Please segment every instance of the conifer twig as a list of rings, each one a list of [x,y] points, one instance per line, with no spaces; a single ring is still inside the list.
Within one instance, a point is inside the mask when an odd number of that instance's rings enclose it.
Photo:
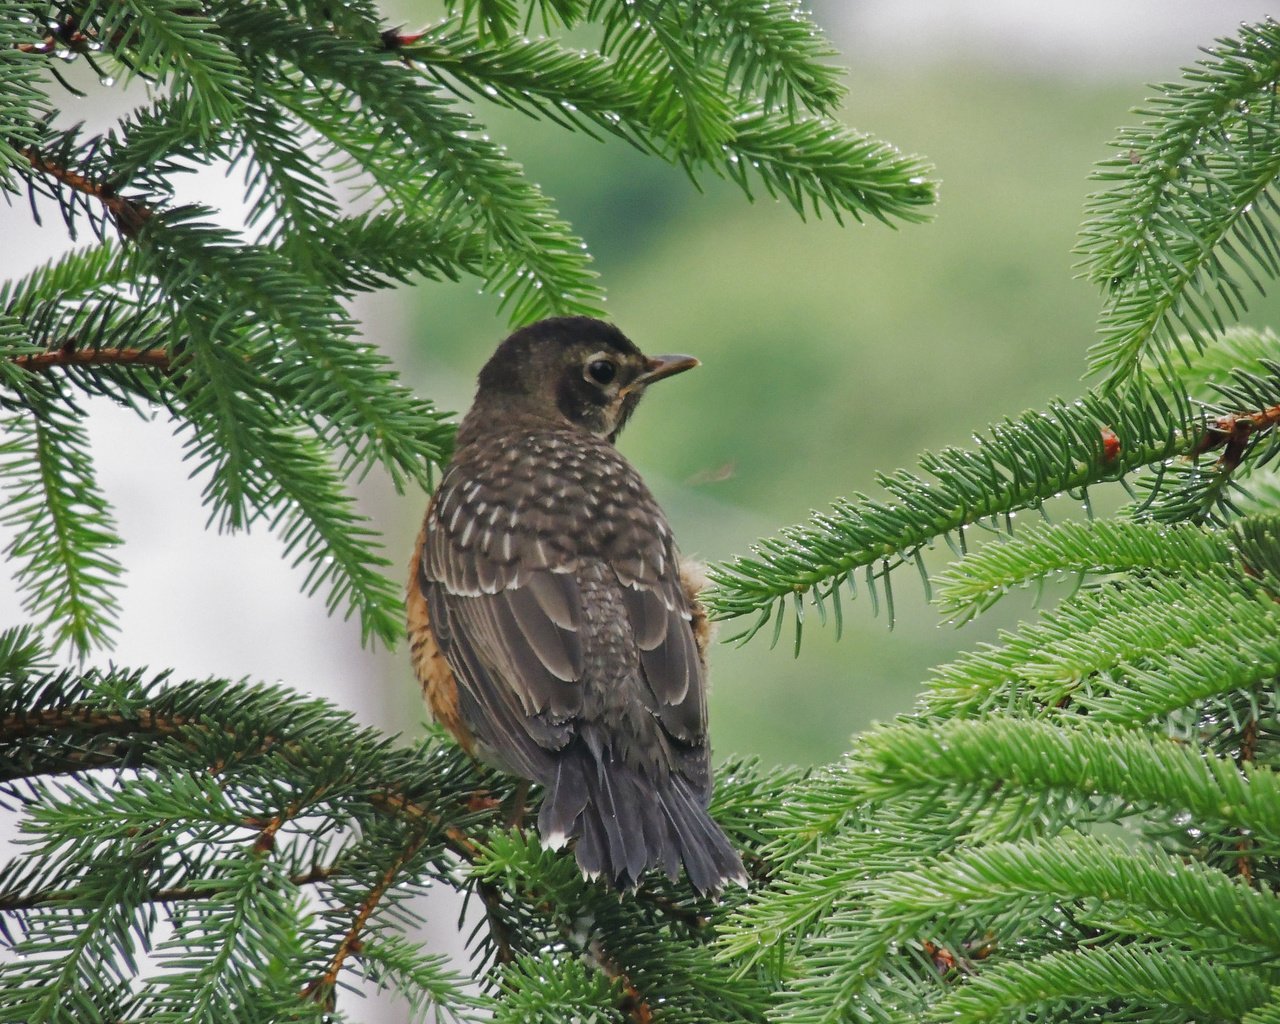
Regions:
[[[37,42],[16,42],[11,44],[11,48],[17,52],[38,55],[48,55],[54,53],[61,47],[77,52],[83,52],[95,38],[93,34],[84,32],[78,27],[74,18],[68,17],[63,23],[56,26]]]
[[[359,906],[350,926],[332,957],[324,974],[311,982],[303,989],[302,998],[325,1002],[336,987],[338,977],[345,962],[351,955],[359,953],[362,943],[361,936],[373,912],[391,887],[400,871],[413,859],[426,841],[426,833],[418,833],[406,846],[393,863],[387,868]]]
[[[1261,405],[1204,422],[1188,406],[1172,405],[1154,393],[1135,393],[1124,406],[1095,394],[1071,406],[1056,405],[1053,416],[1027,416],[996,427],[971,450],[952,448],[920,458],[928,477],[906,472],[880,478],[890,502],[857,495],[854,500],[837,502],[831,513],[814,513],[809,523],[785,528],[777,538],[760,541],[753,555],[710,568],[711,585],[702,596],[714,619],[727,619],[755,612],[756,620],[735,639],[746,641],[774,617],[780,631],[786,601],[795,602],[800,627],[800,595],[812,592],[819,616],[825,621],[825,598],[839,602],[839,587],[857,568],[868,568],[868,588],[874,599],[876,579],[888,583],[890,571],[908,563],[926,544],[981,521],[1035,507],[1063,493],[1072,494],[1171,459],[1190,459],[1222,448],[1217,479],[1225,479],[1238,467],[1251,440],[1280,426],[1280,404]],[[1132,420],[1123,431],[1115,421],[1127,414]]]
[[[48,708],[32,713],[20,712],[0,717],[0,742],[10,742],[35,736],[52,735],[71,728],[87,728],[96,732],[107,732],[120,727],[132,727],[132,731],[152,732],[167,736],[177,733],[187,726],[205,724],[199,720],[180,715],[165,715],[148,708],[139,708],[130,715],[104,712],[88,704],[74,704],[63,707]]]
[[[618,983],[622,990],[622,998],[619,1006],[635,1024],[653,1024],[654,1014],[649,1002],[626,973],[598,942],[592,945],[592,955],[597,965],[604,974]]]
[[[162,348],[76,348],[76,339],[72,338],[43,352],[21,354],[11,357],[10,362],[19,367],[33,371],[41,371],[56,367],[78,366],[139,366],[163,372],[172,370],[172,360]]]
[[[1222,416],[1208,426],[1191,451],[1193,456],[1224,448],[1220,461],[1229,470],[1238,467],[1247,442],[1251,436],[1280,424],[1280,404],[1256,412]]]
[[[96,200],[109,212],[122,235],[127,238],[134,237],[155,212],[140,200],[119,195],[110,183],[97,181],[62,165],[42,155],[36,148],[28,146],[19,150],[34,169],[77,192]]]
[[[485,908],[485,916],[490,936],[493,940],[495,961],[503,965],[512,964],[516,958],[510,940],[510,931],[500,915],[500,896],[497,887],[482,879],[477,882],[476,889]]]

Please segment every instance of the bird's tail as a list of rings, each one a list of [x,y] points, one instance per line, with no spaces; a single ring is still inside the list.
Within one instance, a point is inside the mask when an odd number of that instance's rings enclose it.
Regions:
[[[590,877],[602,876],[620,889],[636,887],[644,870],[660,868],[674,881],[682,863],[693,887],[701,893],[720,891],[727,881],[746,885],[746,875],[740,858],[709,814],[704,801],[685,777],[674,772],[661,779],[649,779],[633,766],[607,757],[598,758],[578,741],[561,752],[545,795],[537,826],[544,845],[557,848],[576,836],[576,857],[580,868]]]

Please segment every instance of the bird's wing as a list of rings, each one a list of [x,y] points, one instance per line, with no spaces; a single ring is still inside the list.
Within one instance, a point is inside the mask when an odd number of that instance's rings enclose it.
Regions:
[[[540,751],[560,749],[572,736],[572,725],[582,706],[584,608],[577,573],[589,562],[605,562],[616,576],[645,683],[641,698],[668,735],[683,745],[703,747],[706,733],[705,678],[691,623],[690,602],[682,584],[675,547],[661,512],[633,473],[629,475],[639,489],[624,513],[615,514],[603,538],[564,528],[562,510],[525,508],[514,523],[511,511],[475,485],[454,485],[446,476],[428,514],[419,571],[437,640],[456,678],[465,716],[480,742],[498,751],[511,750],[526,765],[540,760]]]
[[[642,671],[652,702],[650,707],[670,735],[686,743],[697,744],[705,739],[707,719],[704,669],[691,623],[692,613],[680,573],[678,559],[673,546],[668,543],[662,562],[657,565],[630,562],[616,563],[614,569],[622,586],[623,599],[639,654]]]
[[[501,484],[451,471],[444,477],[428,511],[417,570],[419,585],[426,598],[436,640],[455,677],[461,714],[483,752],[530,778],[542,778],[550,768],[549,752],[560,748],[572,737],[569,723],[581,707],[583,660],[581,636],[582,600],[573,570],[576,565],[539,508],[519,514],[503,498]]]

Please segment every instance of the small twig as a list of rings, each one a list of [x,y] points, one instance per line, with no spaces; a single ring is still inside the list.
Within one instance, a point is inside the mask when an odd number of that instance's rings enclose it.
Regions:
[[[1222,416],[1209,426],[1194,446],[1190,454],[1195,456],[1222,448],[1223,453],[1219,461],[1229,471],[1238,467],[1248,440],[1252,435],[1280,424],[1280,404],[1256,412]]]
[[[12,43],[10,47],[18,52],[39,55],[46,55],[57,52],[60,48],[77,53],[87,53],[95,39],[94,34],[81,31],[74,17],[68,16],[62,24],[49,23],[50,31],[37,42]]]
[[[295,801],[279,814],[271,818],[261,829],[251,845],[252,852],[260,856],[265,856],[269,854],[275,849],[276,841],[276,835],[281,827],[297,815],[303,806],[300,802]]]
[[[47,35],[39,42],[18,43],[12,44],[14,49],[20,52],[43,55],[51,53],[56,49],[58,40],[54,35]]]
[[[338,977],[345,962],[351,955],[359,953],[362,945],[361,936],[372,914],[385,895],[400,872],[416,855],[426,841],[426,833],[416,835],[383,874],[360,905],[351,924],[330,961],[329,966],[321,977],[310,982],[302,991],[302,998],[327,1002],[336,986]]]
[[[31,371],[41,371],[56,367],[116,365],[140,366],[166,373],[172,369],[172,363],[166,351],[161,348],[95,348],[79,349],[74,347],[74,342],[68,342],[44,352],[13,356],[9,362]]]
[[[426,34],[425,30],[414,33],[405,33],[401,28],[389,28],[381,32],[380,37],[382,48],[388,51],[396,51],[417,42]]]
[[[106,733],[118,728],[128,732],[145,732],[171,735],[190,725],[202,723],[183,715],[162,715],[149,708],[141,708],[127,716],[119,713],[109,713],[85,704],[74,704],[59,708],[50,708],[32,713],[20,712],[0,718],[0,742],[10,742],[36,736],[50,735],[73,728]]]
[[[965,945],[960,956],[946,947],[926,939],[920,943],[921,949],[940,976],[955,978],[961,974],[975,974],[974,962],[986,959],[994,953],[997,947],[993,933],[987,933],[981,940]]]
[[[501,901],[498,888],[483,880],[477,882],[476,889],[485,908],[485,917],[494,946],[495,962],[504,965],[514,963],[515,956],[510,937],[510,931],[501,915]]]
[[[119,195],[110,183],[95,181],[80,173],[65,167],[43,156],[33,147],[26,147],[18,151],[29,161],[33,168],[75,191],[99,201],[111,215],[122,235],[126,237],[134,237],[146,222],[154,215],[154,211],[141,201]]]
[[[380,793],[372,793],[369,798],[372,806],[390,811],[399,816],[440,828],[445,841],[444,846],[465,861],[476,864],[481,854],[479,846],[461,829],[455,826],[443,826],[444,817],[438,812],[409,800],[402,791],[388,789]]]
[[[618,983],[622,990],[623,995],[619,1006],[635,1024],[652,1024],[654,1017],[653,1011],[645,997],[626,973],[599,943],[592,943],[591,956],[599,968],[605,975]]]

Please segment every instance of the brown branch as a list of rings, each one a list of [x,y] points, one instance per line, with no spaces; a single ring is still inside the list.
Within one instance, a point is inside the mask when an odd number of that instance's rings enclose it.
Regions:
[[[79,17],[73,13],[64,13],[59,21],[47,23],[47,33],[37,42],[15,43],[10,47],[18,52],[45,55],[56,52],[61,48],[81,54],[89,54],[99,34],[91,27],[82,26]],[[123,33],[117,32],[112,38],[113,43],[118,42]]]
[[[99,201],[111,215],[122,236],[134,237],[142,227],[155,214],[152,209],[140,201],[119,195],[110,183],[95,181],[80,173],[65,167],[43,156],[33,147],[25,147],[19,151],[29,162],[34,169],[79,193]]]
[[[501,915],[501,900],[498,888],[487,881],[481,880],[477,882],[476,889],[485,907],[485,916],[494,945],[494,955],[497,963],[507,965],[516,961],[510,937],[510,930]]]
[[[330,961],[329,966],[321,977],[310,982],[302,991],[302,998],[329,1004],[344,962],[352,955],[359,953],[362,945],[361,936],[371,916],[400,872],[416,855],[426,840],[426,834],[418,834],[405,848],[383,874],[360,905],[351,924]]]
[[[279,814],[274,816],[265,823],[255,838],[251,848],[253,853],[260,856],[265,856],[269,854],[275,849],[277,833],[283,825],[298,815],[302,809],[303,805],[300,801],[294,801]]]
[[[622,997],[619,1001],[619,1007],[634,1024],[652,1024],[654,1017],[653,1008],[626,972],[597,940],[592,943],[590,949],[591,958],[602,972],[613,981],[617,982],[622,991]]]
[[[467,862],[474,863],[479,860],[481,853],[479,846],[461,829],[456,826],[443,825],[444,819],[440,813],[409,800],[403,792],[392,788],[388,788],[383,791],[370,794],[369,799],[371,805],[412,821],[422,822],[441,829],[446,848]]]
[[[172,362],[166,351],[160,348],[98,348],[76,349],[72,340],[56,347],[43,352],[13,356],[9,361],[16,366],[35,372],[57,367],[78,366],[139,366],[161,372],[169,372],[172,368]]]
[[[1280,423],[1280,404],[1252,413],[1222,416],[1209,426],[1191,450],[1190,455],[1195,456],[1222,448],[1223,453],[1219,461],[1229,472],[1239,466],[1248,439],[1254,434],[1274,427]]]
[[[425,31],[414,33],[404,33],[401,28],[390,28],[381,32],[380,37],[382,48],[387,51],[395,51],[415,43],[423,37]]]
[[[60,708],[51,708],[32,713],[18,712],[0,718],[0,743],[36,736],[51,735],[74,728],[100,732],[108,732],[118,729],[129,733],[146,732],[171,735],[190,725],[202,723],[183,715],[164,715],[144,707],[128,716],[118,713],[108,713],[85,704],[75,704]]]

